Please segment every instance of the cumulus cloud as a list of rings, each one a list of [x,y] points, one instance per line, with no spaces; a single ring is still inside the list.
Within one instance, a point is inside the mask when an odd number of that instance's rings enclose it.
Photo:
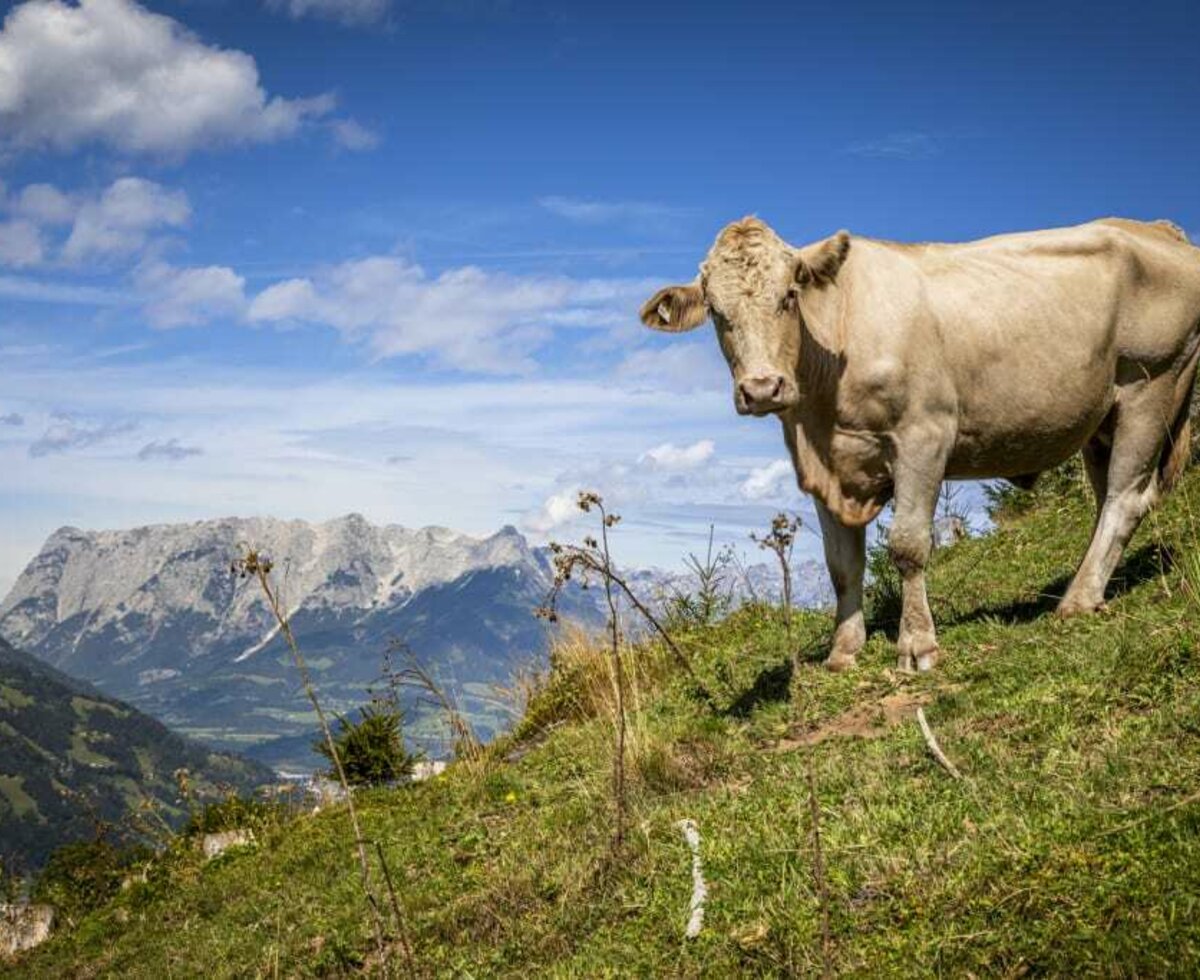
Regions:
[[[73,221],[77,212],[77,204],[71,197],[52,185],[45,183],[26,185],[10,202],[9,209],[16,214],[42,225],[68,224]]]
[[[677,446],[672,443],[664,443],[641,454],[638,458],[639,463],[663,470],[674,471],[682,471],[694,469],[709,461],[714,456],[715,446],[714,441],[705,439],[686,446]]]
[[[117,180],[98,197],[81,204],[75,216],[72,230],[63,248],[63,258],[73,262],[87,258],[129,254],[142,248],[153,230],[182,227],[189,220],[191,212],[186,194],[142,178],[126,177]]]
[[[96,422],[82,421],[66,416],[56,416],[41,436],[28,447],[29,456],[36,458],[88,448],[133,430],[137,425],[132,422]]]
[[[78,5],[60,0],[31,0],[13,7],[0,30],[0,130],[7,142],[18,147],[47,147],[64,150],[95,141],[123,151],[178,156],[213,145],[278,140],[295,134],[306,120],[328,115],[335,102],[330,94],[305,99],[270,97],[261,85],[255,60],[244,52],[207,45],[173,18],[152,12],[132,0],[80,0]]]
[[[0,222],[0,265],[22,268],[40,264],[45,259],[45,244],[40,229],[33,222],[23,219]]]
[[[776,496],[794,477],[794,470],[790,461],[776,460],[762,467],[754,469],[740,486],[741,495],[750,500],[761,500]]]
[[[18,413],[9,413],[4,415],[0,415],[0,426],[18,427],[24,425],[24,419],[22,415]]]
[[[283,11],[293,18],[313,17],[333,20],[346,24],[353,25],[377,22],[385,18],[391,8],[391,0],[267,0],[267,4],[270,8]]]
[[[147,319],[152,326],[162,329],[200,325],[224,317],[239,320],[246,311],[245,280],[228,267],[214,266],[180,268],[156,261],[140,268],[135,278],[143,297],[143,309]]]
[[[141,448],[137,454],[137,459],[144,462],[160,459],[171,461],[176,461],[203,454],[203,450],[198,447],[185,445],[180,442],[178,438],[173,437],[164,441],[152,441]]]
[[[472,267],[453,268],[436,277],[400,257],[376,256],[336,265],[315,278],[292,279],[270,286],[255,297],[249,308],[249,319],[257,323],[300,322],[327,324],[349,340],[364,343],[376,356],[426,355],[446,366],[489,374],[522,373],[533,369],[532,354],[553,326],[600,324],[629,303],[629,283],[513,276]]]
[[[581,514],[577,502],[579,490],[576,486],[554,494],[547,498],[536,512],[526,516],[522,523],[527,530],[540,534],[545,534],[569,522]]]

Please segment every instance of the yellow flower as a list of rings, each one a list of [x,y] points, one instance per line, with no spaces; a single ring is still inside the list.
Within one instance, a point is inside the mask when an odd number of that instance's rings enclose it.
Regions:
[[[515,791],[510,791],[505,795],[504,799],[506,803],[511,804],[515,803],[517,800],[517,795]]]

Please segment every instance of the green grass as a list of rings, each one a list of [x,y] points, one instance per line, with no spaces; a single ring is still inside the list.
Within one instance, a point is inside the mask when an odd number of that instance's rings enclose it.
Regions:
[[[784,976],[821,970],[804,777],[806,758],[815,765],[830,886],[834,968],[842,975],[1195,975],[1200,968],[1200,543],[1200,473],[1193,473],[1138,534],[1104,616],[1060,622],[1050,614],[1091,530],[1091,503],[1078,493],[1050,496],[997,532],[939,554],[932,570],[931,597],[941,630],[943,661],[931,676],[897,677],[892,642],[876,628],[855,672],[833,676],[817,668],[831,633],[827,616],[797,616],[792,637],[807,663],[789,679],[790,644],[774,611],[750,607],[715,627],[679,637],[720,702],[717,715],[705,711],[655,648],[640,650],[631,727],[631,832],[624,852],[611,856],[611,721],[580,670],[565,669],[536,699],[521,733],[496,745],[484,761],[409,788],[363,794],[360,810],[368,836],[382,843],[399,890],[421,971],[437,976]],[[22,977],[339,975],[378,967],[344,811],[260,826],[255,847],[205,864],[182,842],[151,866],[146,884],[136,884],[14,968]],[[912,719],[887,727],[871,707],[897,692],[927,698],[926,716],[965,779],[957,783],[932,760]],[[710,895],[703,933],[694,942],[682,939],[691,885],[689,852],[674,822],[686,816],[698,822]],[[800,738],[857,708],[876,737],[831,737],[805,748]]]

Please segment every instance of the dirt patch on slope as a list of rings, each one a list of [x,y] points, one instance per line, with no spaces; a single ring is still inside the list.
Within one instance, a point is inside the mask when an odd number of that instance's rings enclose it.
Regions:
[[[786,736],[768,747],[768,751],[781,752],[817,744],[831,738],[877,738],[886,734],[893,728],[915,717],[917,708],[932,703],[938,691],[907,692],[898,691],[872,701],[855,706],[815,728],[805,732]]]

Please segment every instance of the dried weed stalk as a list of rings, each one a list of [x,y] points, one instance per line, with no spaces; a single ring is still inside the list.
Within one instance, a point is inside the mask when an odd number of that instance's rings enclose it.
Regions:
[[[789,647],[792,651],[794,667],[794,688],[801,695],[802,703],[800,707],[803,714],[808,714],[811,699],[808,691],[802,681],[799,651],[793,646],[792,629],[792,603],[791,558],[797,533],[801,526],[800,518],[780,512],[773,519],[768,533],[762,537],[752,533],[751,538],[763,549],[775,554],[783,580],[782,597],[782,615]],[[820,824],[820,810],[813,754],[815,747],[810,745],[803,753],[807,783],[814,885],[818,898],[821,925],[823,976],[832,976],[832,949],[830,929],[830,898],[823,852]]]
[[[372,885],[366,839],[362,832],[352,792],[326,715],[321,705],[306,661],[301,652],[291,627],[290,619],[270,578],[274,563],[255,549],[246,547],[243,555],[232,562],[230,572],[242,578],[253,578],[258,584],[291,654],[308,697],[318,718],[323,737],[343,791],[353,832],[364,893],[371,911],[372,923],[378,950],[386,969],[387,951],[383,916]],[[411,948],[408,943],[403,923],[398,920],[397,925],[409,975],[416,975]],[[399,917],[398,904],[393,911]]]

